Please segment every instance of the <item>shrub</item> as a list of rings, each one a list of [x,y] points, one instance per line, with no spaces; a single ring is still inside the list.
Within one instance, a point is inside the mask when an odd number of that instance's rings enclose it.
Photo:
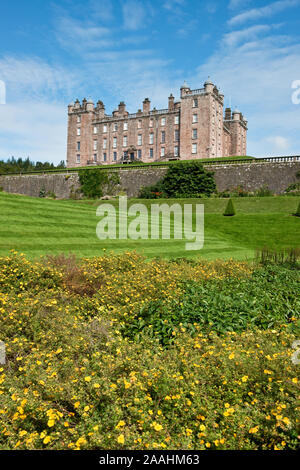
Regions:
[[[296,213],[294,215],[298,217],[300,217],[300,200],[298,206]]]
[[[97,169],[86,169],[79,172],[79,181],[81,185],[81,190],[84,195],[89,198],[97,198],[103,196],[103,188],[106,187],[111,194],[119,182],[119,177],[118,173],[105,171]]]
[[[231,199],[230,198],[227,204],[223,215],[226,216],[233,216],[235,215],[235,211],[233,203]]]
[[[191,197],[202,197],[202,195],[209,196],[216,190],[216,185],[213,177],[213,173],[205,170],[201,162],[194,161],[192,162],[178,162],[175,164],[170,165],[166,174],[163,179],[156,184],[142,190],[139,196],[149,198],[151,194],[155,195],[155,193],[159,194],[159,197],[170,197],[174,198]]]
[[[272,191],[266,186],[264,186],[254,192],[254,195],[260,197],[268,197],[273,195]]]

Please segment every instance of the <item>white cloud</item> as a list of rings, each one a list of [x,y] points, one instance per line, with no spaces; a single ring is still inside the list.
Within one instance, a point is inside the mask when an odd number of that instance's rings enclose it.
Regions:
[[[279,0],[264,7],[258,8],[254,8],[239,14],[231,18],[228,22],[229,25],[232,26],[243,23],[247,21],[255,20],[259,20],[266,17],[270,17],[270,16],[280,12],[288,8],[293,7],[299,4],[299,0]]]
[[[136,30],[141,29],[145,27],[146,17],[146,10],[144,5],[140,1],[136,0],[125,0],[122,5],[123,17],[123,26],[125,30],[135,31]]]
[[[225,95],[225,106],[231,105],[240,109],[248,120],[248,153],[257,156],[273,153],[278,154],[288,152],[298,154],[300,146],[299,131],[300,106],[293,105],[291,97],[293,91],[291,87],[293,80],[300,79],[300,43],[294,43],[293,39],[285,35],[275,35],[270,28],[267,36],[259,40],[252,40],[246,35],[238,41],[228,41],[228,36],[224,36],[219,48],[207,61],[198,68],[198,80],[196,85],[210,74],[215,84],[221,88]],[[267,140],[266,136],[271,139],[273,135],[273,140]],[[281,138],[274,140],[274,136]]]
[[[289,147],[290,149],[290,143],[288,138],[281,136],[271,136],[266,138],[266,142],[267,142],[271,145],[272,153],[278,151],[279,153],[283,151],[288,151]]]
[[[163,5],[164,8],[168,10],[173,10],[177,7],[183,5],[185,2],[185,0],[166,0]]]
[[[58,163],[66,158],[66,142],[67,116],[65,106],[50,104],[46,102],[32,103],[24,102],[20,102],[16,104],[9,104],[0,106],[0,159],[6,159],[12,156],[25,158],[29,156],[31,160],[38,161],[48,161]]]
[[[233,10],[236,9],[240,8],[242,5],[243,7],[251,1],[249,0],[230,0],[228,7],[228,8]]]
[[[71,93],[73,89],[77,87],[79,82],[78,76],[70,70],[60,66],[52,66],[38,58],[32,57],[26,57],[20,58],[7,56],[0,59],[0,77],[6,83],[7,97],[8,101],[24,100],[29,96],[33,103],[36,100],[43,99],[46,95],[49,100],[56,99],[59,94],[67,96]]]
[[[232,46],[236,45],[242,41],[249,40],[254,38],[261,33],[265,33],[269,31],[272,27],[272,25],[257,25],[241,30],[233,31],[224,35],[223,40],[224,44],[228,46]]]
[[[114,16],[114,7],[112,1],[113,0],[90,0],[89,5],[92,12],[93,17],[100,20],[104,22],[108,22],[113,20]]]
[[[67,16],[62,16],[57,19],[56,28],[56,36],[58,41],[62,47],[66,48],[71,52],[93,48],[110,47],[113,43],[111,39],[111,29],[101,26],[96,25],[94,23],[76,20]]]

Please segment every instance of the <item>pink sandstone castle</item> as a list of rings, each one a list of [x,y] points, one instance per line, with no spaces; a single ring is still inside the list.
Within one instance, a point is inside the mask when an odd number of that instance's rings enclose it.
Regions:
[[[232,112],[230,108],[226,108],[224,117],[223,112],[224,96],[209,79],[202,89],[191,90],[185,82],[180,91],[180,101],[175,101],[172,93],[168,99],[168,108],[158,110],[150,107],[150,102],[147,97],[143,102],[143,109],[134,114],[128,114],[124,102],[120,102],[117,110],[113,111],[112,115],[105,114],[105,108],[102,101],[98,101],[96,107],[92,101],[84,99],[80,105],[79,99],[68,106],[68,127],[67,166],[71,167],[102,164],[123,163],[134,161],[150,162],[177,159],[183,160],[246,155],[247,133],[247,122],[238,110]]]

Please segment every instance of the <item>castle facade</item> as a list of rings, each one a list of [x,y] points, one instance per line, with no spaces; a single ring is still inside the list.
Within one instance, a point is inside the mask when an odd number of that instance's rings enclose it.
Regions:
[[[180,91],[180,100],[176,102],[172,94],[168,97],[168,109],[151,109],[151,103],[147,97],[143,102],[143,108],[134,114],[128,113],[124,101],[120,103],[117,110],[113,111],[112,115],[106,115],[103,101],[98,101],[96,105],[90,100],[83,99],[82,104],[78,100],[68,106],[68,124],[67,167],[121,163],[136,161],[150,162],[177,159],[184,160],[247,155],[247,122],[240,111],[227,108],[224,114],[224,96],[209,79],[201,89],[191,90],[185,82]]]

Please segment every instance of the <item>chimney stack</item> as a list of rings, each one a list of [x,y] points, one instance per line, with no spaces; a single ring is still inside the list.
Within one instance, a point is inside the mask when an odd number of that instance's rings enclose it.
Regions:
[[[168,106],[169,110],[173,110],[174,108],[174,97],[171,93],[168,99]]]
[[[149,98],[145,98],[145,100],[143,102],[143,112],[144,114],[148,114],[150,111],[150,102]]]
[[[226,108],[225,111],[225,120],[230,120],[232,119],[231,112],[231,108]]]

